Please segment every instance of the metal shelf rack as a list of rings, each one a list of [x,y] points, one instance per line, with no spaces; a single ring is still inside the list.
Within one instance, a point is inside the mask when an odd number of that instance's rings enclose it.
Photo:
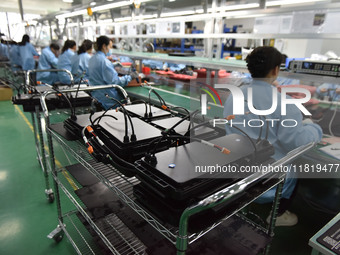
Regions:
[[[185,210],[182,215],[179,227],[175,227],[162,223],[139,205],[135,200],[132,187],[140,182],[135,177],[127,178],[111,165],[96,162],[87,152],[85,146],[79,141],[68,141],[49,128],[47,130],[51,162],[54,170],[52,172],[55,182],[55,186],[59,219],[59,227],[63,232],[66,228],[64,225],[64,217],[60,203],[59,188],[61,188],[68,198],[110,250],[114,254],[121,254],[121,249],[129,251],[129,254],[140,254],[144,246],[122,222],[117,221],[113,224],[111,220],[116,219],[115,215],[111,215],[107,220],[110,224],[112,228],[109,232],[113,231],[114,235],[119,235],[122,239],[122,244],[117,247],[109,239],[107,235],[107,229],[102,228],[102,225],[95,223],[87,213],[81,201],[72,194],[72,186],[68,185],[64,176],[59,173],[65,170],[60,169],[56,169],[54,161],[54,150],[52,139],[58,143],[68,155],[81,164],[95,176],[127,205],[161,234],[177,247],[178,254],[185,254],[187,246],[203,236],[211,230],[218,226],[223,221],[239,211],[265,192],[273,187],[278,185],[276,197],[272,212],[272,220],[267,229],[259,227],[269,235],[273,235],[277,208],[283,182],[283,176],[278,176],[278,178],[268,180],[266,185],[260,190],[254,191],[256,195],[239,202],[237,207],[232,209],[226,214],[225,218],[214,223],[202,231],[195,233],[188,233],[187,225],[189,217],[196,213],[215,206],[227,201],[235,195],[243,192],[246,186],[264,176],[262,173],[256,174],[242,180],[204,199],[193,206]],[[309,145],[294,151],[281,160],[274,163],[274,165],[286,164],[314,145]],[[131,240],[133,235],[133,246]]]

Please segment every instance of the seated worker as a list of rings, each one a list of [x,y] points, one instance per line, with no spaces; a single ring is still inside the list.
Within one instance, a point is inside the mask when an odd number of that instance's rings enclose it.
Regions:
[[[0,49],[0,61],[7,61],[9,58],[9,49],[8,42],[2,39],[1,38]]]
[[[59,45],[55,43],[51,43],[50,46],[43,49],[40,58],[39,57],[38,68],[39,70],[50,69],[56,69],[57,67],[58,62],[59,50],[60,49]],[[37,81],[40,81],[51,85],[58,81],[58,73],[56,72],[37,72]]]
[[[317,88],[316,93],[317,93],[319,97],[329,97],[327,98],[331,101],[339,101],[340,99],[340,85],[338,84],[325,83],[323,84]]]
[[[83,77],[83,80],[87,80],[89,79],[88,72],[88,64],[91,57],[92,50],[93,48],[93,44],[91,40],[84,40],[82,44],[78,49],[78,52],[71,59],[71,72],[74,77],[74,79],[75,83],[79,83],[80,79],[82,75],[84,71],[85,73]]]
[[[9,57],[11,65],[12,70],[15,71],[21,70],[21,61],[20,57],[19,46],[17,42],[13,41],[12,40],[11,45],[9,52]]]
[[[35,69],[36,64],[34,58],[34,56],[39,56],[39,55],[33,46],[30,42],[30,39],[28,35],[26,34],[22,37],[22,41],[19,44],[19,50],[20,58],[22,69],[23,70],[28,71],[26,70],[31,70]]]
[[[133,78],[138,78],[138,73],[134,72],[130,72],[130,74],[119,77],[117,72],[114,68],[113,64],[105,57],[109,52],[112,46],[112,41],[106,36],[101,36],[96,40],[97,51],[95,55],[90,58],[88,67],[89,73],[89,81],[90,85],[101,85],[114,84],[119,85],[123,87],[127,85]],[[97,99],[102,105],[104,109],[108,109],[116,103],[114,101],[106,97],[106,94],[118,100],[122,100],[121,94],[115,88],[109,88],[111,89],[106,89],[94,91],[91,93],[93,97]]]
[[[59,57],[57,67],[59,69],[63,69],[67,70],[71,72],[71,58],[75,55],[76,47],[76,42],[73,40],[66,40],[63,47],[61,51],[61,55]],[[71,83],[71,79],[69,75],[65,72],[58,72],[58,78],[61,83],[64,84],[70,85]]]
[[[269,125],[268,140],[274,147],[275,153],[272,157],[277,160],[283,157],[290,151],[300,146],[313,142],[317,142],[321,140],[322,136],[322,129],[316,124],[310,122],[304,121],[301,111],[295,105],[291,104],[287,105],[286,115],[281,115],[281,95],[278,91],[277,96],[277,108],[273,113],[266,115],[266,119],[272,119],[281,120]],[[272,93],[273,83],[276,79],[279,73],[279,69],[281,62],[281,53],[273,47],[266,46],[257,48],[248,55],[246,60],[248,69],[253,79],[250,85],[240,86],[245,98],[248,98],[248,88],[251,87],[253,91],[253,104],[255,109],[260,110],[267,110],[271,108],[272,104]],[[276,226],[290,226],[295,225],[298,221],[297,216],[286,210],[290,203],[292,194],[296,186],[296,179],[288,177],[293,177],[291,173],[288,173],[283,188]],[[249,112],[248,103],[245,99],[244,106],[246,115],[236,115],[234,122],[243,122],[247,123],[249,119],[257,119],[260,117]],[[252,139],[258,139],[260,132],[260,127],[252,127],[245,125],[240,125],[234,124],[248,134]],[[268,203],[273,201],[276,188],[273,188],[261,196],[256,202],[261,203]],[[224,108],[223,116],[233,115],[233,98],[232,94],[226,100]],[[294,127],[289,127],[281,125],[281,121],[285,119],[295,119],[298,125]],[[240,132],[226,124],[226,134],[236,133]],[[263,133],[267,132],[265,124]]]

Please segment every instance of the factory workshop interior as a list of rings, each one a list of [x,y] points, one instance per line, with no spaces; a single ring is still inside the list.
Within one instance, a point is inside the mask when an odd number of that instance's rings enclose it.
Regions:
[[[0,255],[88,254],[147,255],[309,255],[340,255],[340,25],[340,0],[37,0],[7,0],[0,3]]]

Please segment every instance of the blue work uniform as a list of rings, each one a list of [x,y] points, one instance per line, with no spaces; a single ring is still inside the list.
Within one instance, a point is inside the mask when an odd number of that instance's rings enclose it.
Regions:
[[[268,140],[274,147],[275,153],[272,157],[277,160],[285,156],[290,151],[300,146],[313,142],[317,142],[321,140],[322,136],[322,130],[318,124],[302,124],[302,112],[294,105],[288,103],[285,117],[281,115],[281,93],[277,92],[277,109],[271,114],[265,116],[267,120],[274,119],[278,121],[268,122]],[[245,101],[248,97],[247,87],[251,86],[253,89],[253,100],[254,108],[258,110],[266,110],[271,108],[272,104],[272,85],[264,81],[253,80],[251,85],[247,85],[241,87]],[[241,129],[254,139],[258,139],[260,132],[260,127],[251,127],[247,124],[249,120],[255,119],[259,119],[259,116],[249,112],[248,104],[244,101],[244,112],[249,114],[241,115],[236,115],[232,123],[241,123],[243,124],[235,124],[235,126]],[[288,173],[283,189],[282,196],[284,198],[290,198],[296,184],[296,178],[289,178],[294,176]],[[231,93],[225,102],[223,116],[233,115],[233,97]],[[257,200],[257,202],[262,203],[272,202],[275,195],[275,189],[271,189]],[[296,120],[298,126],[292,127],[285,127],[280,123],[285,119],[291,119]],[[226,134],[237,133],[241,134],[239,131],[226,124]],[[266,122],[263,117],[262,119],[264,122],[262,134],[262,140],[265,136],[267,127]],[[245,126],[243,123],[245,119]]]
[[[1,60],[8,60],[9,58],[9,49],[8,45],[1,43],[0,44],[0,56]]]
[[[169,68],[172,71],[179,71],[187,67],[185,66],[187,65],[181,64],[169,63],[165,63],[163,67],[165,68]]]
[[[12,45],[9,52],[10,61],[12,70],[15,71],[20,70],[21,68],[21,60],[19,50],[19,46],[17,45]]]
[[[163,63],[162,61],[150,60],[143,60],[142,62],[144,66],[147,66],[151,68],[152,69],[156,69],[163,70]]]
[[[71,58],[76,54],[70,49],[68,49],[60,55],[58,61],[58,66],[57,64],[58,69],[65,69],[71,72]],[[58,76],[59,80],[62,84],[67,84],[67,85],[71,84],[71,79],[69,75],[65,72],[58,72]]]
[[[336,93],[336,89],[340,89],[340,85],[338,84],[327,83],[323,83],[322,85],[317,88],[316,93],[319,95],[324,97],[327,96],[333,101],[337,101],[340,100],[340,94],[338,94]],[[325,92],[321,92],[321,89],[325,89],[324,88],[328,90]]]
[[[39,59],[38,68],[40,70],[49,69],[53,69],[57,68],[58,60],[58,59],[51,50],[50,47],[45,47],[42,51],[41,55]],[[37,72],[37,81],[40,81],[51,85],[58,81],[58,76],[57,72]]]
[[[133,61],[130,57],[124,56],[120,56],[119,59],[121,63],[133,63]]]
[[[31,43],[27,42],[26,43],[25,45],[20,45],[19,47],[19,51],[21,62],[22,69],[28,71],[26,70],[31,70],[35,69],[35,60],[33,56],[39,56],[39,55]]]
[[[89,81],[90,85],[103,85],[114,84],[119,85],[123,87],[127,85],[131,80],[131,76],[127,75],[120,77],[114,68],[112,63],[107,59],[105,55],[102,51],[98,51],[89,61],[88,72],[89,70]],[[116,89],[112,88],[110,89],[106,89],[94,91],[91,93],[93,97],[97,99],[102,105],[104,109],[108,109],[116,103],[104,95],[108,94],[111,98],[112,97],[118,100],[122,100],[123,98],[120,93],[118,93]]]
[[[88,73],[88,69],[89,61],[91,57],[91,55],[86,52],[80,54],[75,54],[71,59],[71,72],[74,77],[74,81],[78,84],[80,80],[80,76],[85,72],[85,74],[83,78],[83,80],[88,80],[89,78]]]

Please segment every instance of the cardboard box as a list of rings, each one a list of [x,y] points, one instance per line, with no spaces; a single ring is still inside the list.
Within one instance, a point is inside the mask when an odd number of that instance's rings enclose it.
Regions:
[[[2,85],[0,85],[0,101],[6,101],[11,100],[13,93],[12,89],[10,87]]]

